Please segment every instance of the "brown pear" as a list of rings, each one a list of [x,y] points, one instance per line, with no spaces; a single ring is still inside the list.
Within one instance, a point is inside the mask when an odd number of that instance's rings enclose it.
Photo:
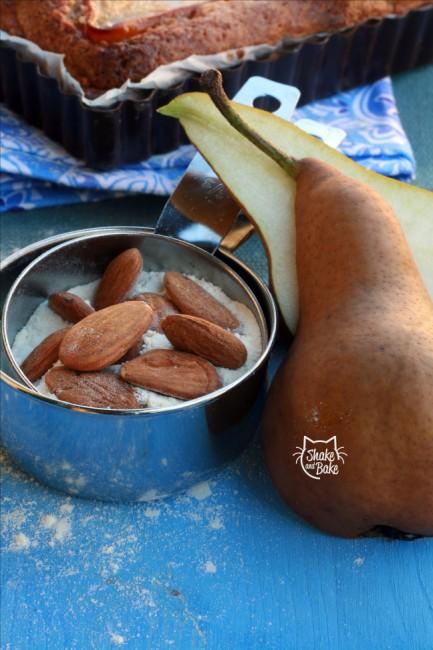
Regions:
[[[276,486],[287,503],[300,515],[323,530],[341,536],[356,536],[379,526],[391,527],[407,533],[433,535],[433,304],[424,286],[400,226],[388,204],[368,186],[348,178],[325,163],[304,158],[297,178],[296,213],[296,256],[299,285],[299,322],[295,340],[271,387],[264,418],[264,445],[266,460]],[[328,450],[328,459],[310,463],[313,449],[319,454],[326,446]],[[336,440],[328,445],[314,441]]]
[[[367,171],[283,121],[268,114],[227,102],[217,71],[207,71],[203,83],[216,107],[209,104],[209,98],[198,93],[177,98],[161,111],[180,118],[187,133],[249,215],[261,235],[268,254],[273,288],[284,318],[296,338],[271,387],[263,422],[265,456],[273,479],[284,500],[301,516],[328,533],[350,537],[384,526],[412,535],[433,535],[433,304],[426,285],[433,296],[432,234],[433,194]],[[410,238],[419,267],[415,262],[404,234]],[[290,146],[302,154],[295,158],[287,153]]]

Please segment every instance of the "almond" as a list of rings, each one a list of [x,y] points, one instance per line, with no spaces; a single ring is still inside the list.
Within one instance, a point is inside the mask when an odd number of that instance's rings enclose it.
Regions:
[[[143,342],[141,336],[140,338],[126,353],[122,358],[117,361],[117,363],[121,363],[134,359],[138,356],[140,355],[141,349],[143,345]]]
[[[66,333],[71,328],[67,327],[57,331],[51,334],[40,343],[36,347],[27,357],[21,365],[21,369],[30,381],[34,382],[43,376],[53,365],[58,359],[60,345]]]
[[[135,248],[131,248],[121,253],[112,260],[106,269],[97,290],[94,303],[97,310],[102,309],[108,306],[122,302],[132,288],[143,267],[143,262],[141,254],[139,250]]]
[[[124,364],[121,369],[121,377],[126,381],[159,393],[185,400],[199,397],[218,389],[221,385],[219,377],[215,368],[205,360],[195,355],[187,353],[160,349],[162,350],[152,350],[137,358]]]
[[[221,327],[204,319],[181,314],[164,317],[161,324],[163,331],[174,347],[180,350],[194,353],[210,361],[218,366],[233,369],[240,368],[245,362],[247,358],[247,351],[243,343],[232,333],[227,331]]]
[[[153,311],[153,317],[149,328],[157,331],[162,332],[160,324],[163,318],[168,315],[178,313],[178,312],[173,303],[169,301],[166,297],[161,294],[149,292],[145,292],[135,296],[130,300],[141,300],[150,306]]]
[[[140,338],[148,328],[152,317],[152,311],[150,307],[142,302],[129,301],[94,312],[73,326],[66,334],[60,346],[59,357],[63,364],[67,367],[75,370],[90,371],[100,370],[118,361]]]
[[[126,409],[138,409],[140,405],[131,386],[119,379],[113,372],[99,372],[79,373],[61,366],[51,369],[47,374],[45,380],[47,387],[61,400],[79,405],[103,408]]]
[[[49,307],[65,320],[74,323],[78,322],[90,314],[95,310],[80,297],[70,292],[57,292],[59,293],[52,294],[49,299]]]
[[[240,324],[237,318],[223,305],[204,289],[195,282],[178,272],[166,272],[164,282],[165,288],[168,298],[172,301],[179,311],[185,314],[198,317],[214,323],[224,328],[233,329],[238,328]]]

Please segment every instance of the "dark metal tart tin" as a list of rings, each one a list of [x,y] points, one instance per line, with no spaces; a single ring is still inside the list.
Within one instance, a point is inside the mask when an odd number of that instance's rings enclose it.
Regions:
[[[2,43],[0,47],[0,99],[11,109],[24,116],[28,122],[42,129],[50,138],[62,144],[69,153],[85,161],[88,166],[100,169],[109,169],[148,158],[152,155],[169,151],[188,141],[177,121],[157,114],[155,110],[179,94],[198,89],[197,75],[193,75],[182,83],[167,90],[130,90],[128,96],[109,108],[97,108],[85,106],[78,96],[64,93],[55,79],[42,75],[36,64],[20,57],[12,47]],[[433,61],[433,5],[408,12],[400,17],[390,16],[380,20],[370,20],[355,27],[330,34],[316,35],[297,42],[288,42],[270,56],[256,61],[246,61],[223,71],[225,88],[231,97],[251,75],[259,75],[280,82],[297,86],[301,92],[300,105],[376,80],[384,76],[404,71]]]

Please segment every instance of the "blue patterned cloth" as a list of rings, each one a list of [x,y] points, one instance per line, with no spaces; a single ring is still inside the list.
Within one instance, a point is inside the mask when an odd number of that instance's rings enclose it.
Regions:
[[[99,200],[104,198],[134,193],[171,194],[195,152],[192,146],[184,146],[167,154],[155,156],[144,162],[125,166],[114,171],[98,172],[85,167],[83,163],[66,153],[62,147],[49,139],[40,131],[31,126],[0,104],[0,133],[1,147],[0,170],[0,211],[15,209],[28,209],[51,205]],[[415,163],[413,153],[400,121],[390,79],[384,78],[376,83],[309,104],[295,112],[294,120],[306,118],[344,129],[347,135],[339,148],[344,153],[369,168],[384,174],[404,180],[413,179],[415,172]]]

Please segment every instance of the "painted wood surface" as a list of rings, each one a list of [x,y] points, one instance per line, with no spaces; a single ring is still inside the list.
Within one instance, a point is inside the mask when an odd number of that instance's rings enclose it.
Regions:
[[[2,582],[1,647],[8,650],[79,650],[123,647],[134,649],[254,649],[429,650],[433,648],[433,541],[428,539],[406,542],[377,539],[341,540],[326,536],[307,526],[284,507],[270,482],[257,443],[232,465],[186,495],[156,503],[135,505],[114,505],[72,499],[43,487],[13,468],[8,459],[3,457],[2,492]],[[149,224],[159,211],[161,200],[141,198],[2,216],[2,254],[56,232],[104,224]],[[432,68],[407,74],[396,82],[397,97],[418,159],[421,184],[432,187],[433,113],[424,112],[433,102]],[[264,273],[263,253],[254,239],[243,248],[242,256]]]
[[[154,504],[118,505],[73,500],[33,483],[7,465],[3,481],[3,536],[6,548],[2,563],[4,595],[2,633],[4,649],[107,649],[117,645],[132,648],[228,648],[282,648],[427,649],[433,646],[433,541],[402,542],[379,539],[342,540],[330,538],[305,525],[283,506],[269,482],[257,445],[232,466],[184,496]]]

